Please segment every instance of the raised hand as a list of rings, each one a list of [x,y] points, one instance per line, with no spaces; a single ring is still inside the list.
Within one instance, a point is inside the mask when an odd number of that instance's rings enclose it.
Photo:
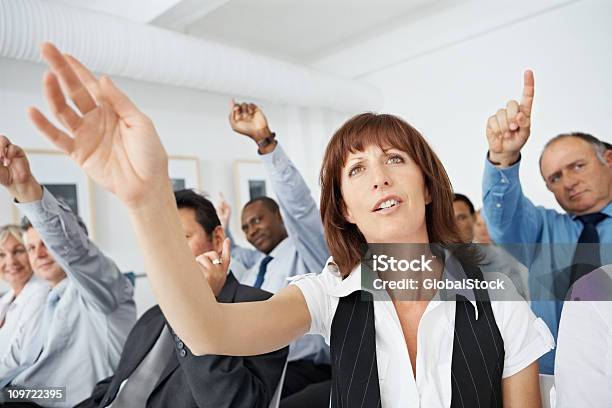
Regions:
[[[42,56],[52,70],[44,74],[43,84],[49,106],[56,119],[61,123],[65,131],[58,129],[37,108],[30,108],[29,113],[31,120],[40,131],[61,150],[68,154],[95,182],[114,194],[129,207],[138,207],[141,203],[152,199],[169,185],[167,156],[151,120],[141,112],[113,83],[108,77],[97,78],[74,58],[63,55],[51,43],[45,43],[41,48]],[[78,110],[79,114],[67,103],[65,93],[69,96]],[[66,91],[61,90],[60,81]]]
[[[529,137],[530,133],[532,107],[534,96],[534,77],[532,71],[528,70],[524,72],[524,85],[522,98],[520,104],[515,99],[508,102],[505,109],[499,109],[496,114],[488,118],[486,133],[489,145],[489,159],[495,163],[499,163],[502,167],[506,167],[517,161],[521,150]]]
[[[270,136],[271,133],[269,129],[267,120],[261,109],[254,104],[250,103],[245,103],[239,104],[232,100],[230,108],[229,120],[233,130],[249,137],[256,142]]]
[[[27,202],[39,200],[42,196],[42,188],[32,175],[27,157],[22,148],[13,144],[5,135],[0,135],[0,184],[6,188],[10,194],[20,202]]]
[[[196,260],[201,269],[201,271],[208,282],[216,297],[218,296],[226,281],[230,260],[230,242],[229,238],[226,238],[223,243],[221,257],[214,251],[207,252],[196,257]]]
[[[219,200],[216,206],[216,211],[223,228],[227,230],[231,215],[231,207],[224,197],[223,193],[219,192]]]

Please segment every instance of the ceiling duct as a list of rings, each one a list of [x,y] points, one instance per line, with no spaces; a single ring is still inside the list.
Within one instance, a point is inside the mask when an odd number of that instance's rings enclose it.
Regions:
[[[89,11],[50,1],[36,0],[0,0],[0,57],[37,62],[41,62],[39,47],[43,41],[52,41],[64,51],[73,54],[94,71],[144,81],[270,101],[283,104],[323,107],[345,112],[355,112],[375,109],[381,105],[382,95],[376,87],[354,80],[342,78],[287,62],[254,54],[244,50],[207,40],[197,38],[149,25],[140,24],[109,15]]]

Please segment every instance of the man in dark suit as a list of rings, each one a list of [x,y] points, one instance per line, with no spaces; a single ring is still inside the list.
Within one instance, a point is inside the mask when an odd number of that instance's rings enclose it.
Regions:
[[[178,407],[256,407],[267,408],[279,383],[288,353],[288,348],[261,355],[245,357],[236,357],[213,355],[194,356],[168,325],[159,307],[155,305],[140,318],[130,333],[124,347],[119,364],[114,375],[99,382],[94,389],[90,398],[80,403],[77,407]],[[190,190],[182,190],[175,193],[179,214],[190,249],[198,261],[205,252],[214,251],[220,254],[225,235],[211,201]],[[220,276],[205,275],[219,302],[232,303],[264,300],[272,296],[268,292],[239,284],[231,273]]]

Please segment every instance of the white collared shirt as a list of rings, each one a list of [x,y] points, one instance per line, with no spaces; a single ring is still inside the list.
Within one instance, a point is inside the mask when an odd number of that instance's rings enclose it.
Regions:
[[[415,381],[407,348],[398,317],[392,302],[388,301],[374,301],[374,310],[376,333],[376,348],[381,405],[386,408],[425,407],[449,407],[451,402],[451,371],[454,335],[455,301],[430,300],[420,322],[417,338],[417,375]],[[525,301],[492,301],[491,305],[497,325],[504,341],[505,352],[503,378],[507,378],[525,368],[554,347],[553,337],[544,322],[535,316]],[[356,267],[346,279],[342,280],[330,256],[322,273],[299,276],[292,279],[292,283],[299,287],[304,296],[311,315],[311,325],[309,333],[321,334],[329,345],[332,321],[339,302],[339,298],[361,289],[361,267]]]
[[[612,406],[612,301],[605,301],[599,300],[589,301],[587,296],[582,296],[582,301],[565,301],[559,326],[558,341],[558,347],[555,363],[555,383],[557,408],[585,407],[594,408]],[[574,285],[573,293],[590,289],[589,285],[593,284],[607,288],[599,283],[606,281],[602,278],[612,279],[612,265],[606,265],[578,280]],[[604,294],[604,299],[609,299],[610,292]]]
[[[32,275],[17,297],[14,296],[14,292],[12,289],[0,298],[0,321],[4,320],[4,324],[0,329],[0,361],[11,348],[13,343],[21,339],[17,339],[18,334],[22,332],[22,327],[35,318],[39,312],[44,307],[50,288],[47,283],[33,275]]]

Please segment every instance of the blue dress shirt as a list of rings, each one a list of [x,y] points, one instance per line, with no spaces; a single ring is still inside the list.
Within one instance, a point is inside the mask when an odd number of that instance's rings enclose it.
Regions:
[[[516,256],[518,260],[529,268],[529,287],[532,301],[531,305],[533,312],[544,320],[556,339],[562,306],[562,302],[552,300],[556,280],[567,280],[577,242],[583,228],[582,223],[569,213],[561,214],[554,210],[535,205],[523,194],[519,177],[520,161],[512,166],[501,170],[485,159],[485,166],[482,186],[484,215],[491,238]],[[600,211],[609,216],[596,226],[602,245],[601,260],[604,265],[612,263],[612,254],[610,250],[612,242],[612,202]],[[554,374],[555,349],[540,357],[540,372],[544,374]]]

